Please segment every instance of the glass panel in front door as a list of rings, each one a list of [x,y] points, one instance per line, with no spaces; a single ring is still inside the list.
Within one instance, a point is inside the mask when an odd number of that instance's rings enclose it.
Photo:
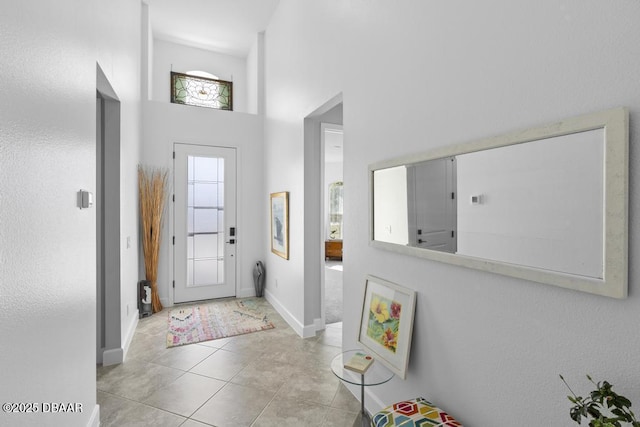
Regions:
[[[188,156],[187,161],[188,170],[187,227],[187,287],[219,284],[224,282],[224,158],[219,158]]]

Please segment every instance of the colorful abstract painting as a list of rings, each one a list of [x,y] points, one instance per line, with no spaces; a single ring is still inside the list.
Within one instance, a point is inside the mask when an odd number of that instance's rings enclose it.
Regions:
[[[400,303],[385,298],[373,292],[371,302],[367,330],[367,335],[392,353],[396,353],[400,323],[401,307]]]

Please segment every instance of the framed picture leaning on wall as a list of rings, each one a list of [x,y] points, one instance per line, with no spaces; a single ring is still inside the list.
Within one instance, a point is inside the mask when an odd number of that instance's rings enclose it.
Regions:
[[[375,359],[379,361],[401,378],[405,379],[409,358],[414,318],[416,292],[385,280],[369,275],[366,280],[358,341]]]
[[[271,251],[277,255],[285,259],[289,260],[289,210],[288,206],[289,192],[278,192],[270,194],[271,226]]]

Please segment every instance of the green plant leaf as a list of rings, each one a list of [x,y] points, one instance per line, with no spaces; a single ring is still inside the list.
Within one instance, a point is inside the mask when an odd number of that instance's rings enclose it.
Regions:
[[[617,415],[621,419],[626,421],[630,421],[631,420],[627,420],[627,416],[626,412],[619,408],[616,408],[611,411],[613,413],[611,414]]]
[[[620,406],[629,407],[631,407],[632,404],[631,404],[630,400],[623,396],[617,395],[616,396],[616,402],[618,402]]]
[[[631,401],[625,397],[618,394],[613,391],[613,385],[607,381],[595,382],[590,375],[587,375],[588,380],[595,386],[595,390],[591,391],[586,398],[576,395],[565,380],[561,374],[560,377],[572,394],[567,397],[570,402],[574,404],[570,409],[570,418],[580,424],[583,417],[590,420],[589,427],[622,427],[621,421],[631,423],[632,427],[640,427],[640,422],[635,419],[635,416],[629,408],[631,407]],[[604,416],[600,411],[606,407],[607,413],[612,416]]]
[[[570,411],[570,418],[575,421],[576,421],[576,423],[580,424],[582,416],[583,415],[582,412],[579,407],[572,407]]]
[[[599,418],[601,415],[599,408],[597,404],[590,404],[586,409],[587,415],[591,416],[593,418]]]

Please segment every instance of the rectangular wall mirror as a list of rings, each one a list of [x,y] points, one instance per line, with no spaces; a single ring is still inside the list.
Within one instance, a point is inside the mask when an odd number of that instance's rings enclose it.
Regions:
[[[371,246],[443,262],[622,299],[627,296],[628,256],[628,112],[624,107],[568,119],[548,125],[377,163],[369,166],[370,196]]]

